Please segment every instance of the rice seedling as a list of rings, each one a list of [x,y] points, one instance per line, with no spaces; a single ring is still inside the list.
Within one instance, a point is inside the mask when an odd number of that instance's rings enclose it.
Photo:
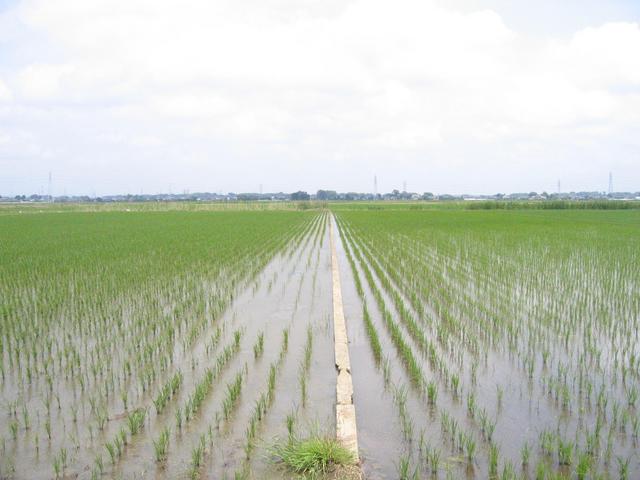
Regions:
[[[489,474],[492,478],[498,475],[498,466],[500,451],[497,445],[491,442],[489,450]]]
[[[156,411],[158,414],[162,413],[164,408],[171,399],[177,392],[181,386],[183,377],[182,373],[178,371],[170,378],[160,390],[156,397],[153,400]]]
[[[201,436],[197,445],[192,449],[191,454],[191,460],[189,472],[189,476],[191,479],[195,479],[199,478],[200,474],[200,468],[202,464],[204,458],[205,448],[205,436]]]
[[[258,336],[257,340],[253,347],[254,357],[256,359],[257,359],[263,354],[264,350],[264,332],[261,332]]]
[[[105,447],[109,455],[112,464],[115,464],[119,455],[118,454],[115,443],[110,442],[106,442]]]
[[[166,426],[162,431],[157,440],[153,440],[154,454],[156,462],[160,463],[165,461],[167,457],[170,433],[168,428]]]
[[[573,454],[574,446],[572,442],[563,441],[561,438],[558,438],[557,453],[558,457],[558,461],[560,465],[571,465],[573,461]]]
[[[411,463],[409,458],[403,455],[400,459],[397,467],[399,480],[417,480],[419,477],[419,471],[417,466],[412,472],[411,470]]]
[[[244,376],[245,376],[245,369],[243,369],[237,373],[234,379],[227,386],[226,391],[226,395],[223,401],[223,415],[225,420],[228,420],[233,410],[237,404],[242,388]]]
[[[437,397],[437,385],[433,382],[432,381],[427,384],[427,395],[428,401],[430,405],[435,405]]]
[[[182,410],[180,407],[178,407],[175,412],[175,413],[176,428],[179,430],[181,429],[183,421]]]
[[[520,453],[521,451],[521,464],[525,469],[529,464],[529,462],[531,454],[531,450],[529,445],[526,441],[521,448]]]
[[[585,452],[581,452],[578,457],[576,468],[576,473],[578,480],[583,480],[587,478],[591,470],[592,464],[592,458],[589,454]]]
[[[127,415],[127,423],[129,431],[132,436],[136,435],[144,425],[146,414],[146,410],[142,408],[139,408]]]
[[[287,415],[286,420],[286,426],[289,440],[292,441],[294,437],[295,415],[292,413]]]

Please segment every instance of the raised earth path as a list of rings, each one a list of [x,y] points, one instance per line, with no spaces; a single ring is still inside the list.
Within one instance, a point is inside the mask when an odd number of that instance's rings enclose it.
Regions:
[[[349,355],[347,333],[343,308],[339,268],[334,237],[334,225],[335,221],[332,214],[330,221],[330,232],[333,297],[334,338],[335,348],[335,363],[337,370],[337,379],[336,390],[337,394],[336,413],[336,432],[337,440],[353,453],[355,461],[359,461],[355,408],[353,401],[353,388]]]

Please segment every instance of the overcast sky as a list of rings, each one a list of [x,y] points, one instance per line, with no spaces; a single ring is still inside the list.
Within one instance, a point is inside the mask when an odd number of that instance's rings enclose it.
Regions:
[[[378,191],[401,189],[404,180],[409,191],[444,193],[484,193],[556,190],[559,178],[563,190],[606,190],[609,171],[614,172],[614,189],[640,191],[640,3],[636,0],[441,0],[213,0],[0,0],[0,195],[47,192],[48,171],[53,173],[53,194],[88,194],[217,191],[280,191],[330,189],[342,191],[373,191],[373,175],[378,176]]]

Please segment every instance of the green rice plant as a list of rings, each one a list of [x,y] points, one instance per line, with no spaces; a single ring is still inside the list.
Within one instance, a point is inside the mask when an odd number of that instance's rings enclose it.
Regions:
[[[182,414],[182,409],[179,407],[178,407],[175,412],[175,416],[176,424],[177,429],[180,430],[182,426],[183,419]]]
[[[254,357],[256,359],[258,359],[262,354],[264,350],[264,332],[261,332],[258,336],[257,340],[253,347]]]
[[[112,464],[116,465],[115,464],[119,455],[118,454],[115,444],[111,442],[106,442],[105,447],[109,455]]]
[[[153,400],[154,405],[158,414],[162,413],[163,409],[169,401],[177,392],[181,386],[183,377],[182,373],[178,371],[168,380],[160,390],[157,395]]]
[[[288,434],[289,441],[293,441],[294,435],[294,429],[296,418],[294,414],[290,413],[291,414],[287,414],[286,421],[286,426]]]
[[[554,438],[553,434],[545,430],[540,433],[540,447],[545,455],[552,455],[554,448]]]
[[[460,377],[456,374],[452,374],[451,379],[451,387],[453,395],[457,397],[459,391],[460,385]]]
[[[474,462],[475,455],[476,449],[476,442],[470,436],[466,438],[466,443],[465,441],[464,446],[466,453],[467,460],[470,464]]]
[[[411,464],[410,459],[406,456],[401,456],[401,457],[397,466],[398,476],[399,480],[415,480],[419,479],[419,471],[417,466],[411,473]]]
[[[573,454],[574,446],[572,442],[567,442],[558,437],[557,451],[558,457],[558,461],[560,465],[571,465],[573,461]]]
[[[101,455],[97,455],[94,460],[95,470],[97,471],[98,475],[102,475],[104,472],[104,465],[103,460]]]
[[[437,475],[439,468],[440,463],[441,455],[439,450],[435,448],[431,448],[427,450],[427,456],[428,462],[430,466],[431,472],[435,475]]]
[[[307,330],[305,347],[304,351],[303,370],[308,371],[311,364],[311,358],[313,347],[313,331],[311,325],[308,325]]]
[[[28,411],[25,405],[23,405],[22,408],[22,413],[23,423],[25,430],[28,430],[30,425]]]
[[[476,403],[475,396],[472,392],[467,395],[467,410],[468,414],[471,418],[475,418],[477,409]]]
[[[427,396],[429,404],[433,406],[436,402],[437,396],[437,390],[438,392],[437,386],[434,381],[430,381],[427,385]]]
[[[169,441],[170,434],[169,430],[166,426],[161,433],[157,440],[153,440],[154,454],[156,462],[160,463],[165,461],[167,456]]]
[[[289,331],[288,329],[284,329],[282,333],[282,351],[285,352],[286,352],[288,348],[289,338]]]
[[[531,450],[529,445],[526,441],[521,448],[520,452],[521,454],[521,465],[525,468],[529,465]]]
[[[199,478],[200,474],[200,468],[202,464],[204,458],[205,448],[205,443],[204,436],[201,436],[199,441],[197,445],[192,449],[191,454],[191,461],[190,466],[189,475],[191,479],[195,479]]]
[[[504,390],[502,386],[498,385],[496,385],[497,397],[497,401],[498,409],[500,409],[501,408],[504,394]]]
[[[233,410],[237,404],[242,388],[245,370],[244,369],[237,373],[233,380],[228,384],[227,383],[226,395],[223,401],[223,415],[225,420],[228,420]]]
[[[503,467],[502,473],[500,477],[501,480],[517,480],[517,476],[514,468],[512,463],[511,462],[507,462]]]
[[[591,456],[587,452],[582,452],[578,455],[578,459],[576,467],[576,473],[578,480],[583,480],[587,478],[591,470],[593,461]]]
[[[372,321],[365,302],[363,302],[362,307],[363,315],[363,319],[365,323],[365,328],[374,357],[377,364],[381,363],[382,355],[382,349],[378,335],[375,327]],[[357,271],[355,271],[355,263],[352,268],[357,275]],[[359,277],[358,280],[359,283]]]
[[[61,477],[62,475],[62,464],[61,459],[57,456],[56,455],[53,459],[53,464],[54,474],[56,479]]]
[[[489,475],[492,477],[496,477],[498,474],[498,465],[500,453],[499,447],[495,443],[491,443],[489,449]]]
[[[618,475],[620,480],[626,480],[629,478],[629,474],[630,458],[627,458],[617,457],[618,469]]]
[[[127,423],[129,431],[132,436],[136,435],[144,425],[146,414],[146,409],[143,408],[139,408],[127,415]]]
[[[545,480],[547,479],[549,474],[550,474],[550,470],[548,466],[543,462],[538,462],[536,466],[535,473],[535,479],[538,480]]]
[[[127,433],[126,435],[126,430],[123,426],[117,433],[116,438],[116,445],[120,454],[122,453],[124,446],[126,446],[128,442]]]
[[[382,363],[383,378],[384,380],[385,386],[387,386],[390,384],[391,374],[390,361],[388,357],[385,357],[383,362]]]

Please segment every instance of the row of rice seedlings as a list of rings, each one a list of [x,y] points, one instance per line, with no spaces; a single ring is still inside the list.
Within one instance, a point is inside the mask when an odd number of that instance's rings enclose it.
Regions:
[[[238,372],[232,381],[227,384],[226,391],[226,395],[223,401],[222,406],[224,420],[227,421],[237,405],[242,389],[244,378],[248,371],[247,363],[245,364],[242,370]]]
[[[142,407],[134,410],[127,415],[126,419],[126,423],[129,433],[128,437],[127,430],[123,425],[115,434],[111,441],[106,442],[104,446],[109,456],[111,463],[115,466],[125,452],[125,450],[131,439],[137,435],[144,426],[147,415],[147,409]],[[102,472],[102,458],[98,457],[94,462],[95,466],[94,471]]]
[[[213,366],[207,369],[204,373],[203,377],[196,385],[193,393],[189,395],[182,410],[185,422],[188,422],[196,415],[214,382],[222,372],[228,363],[240,349],[240,345],[243,332],[242,330],[235,330],[233,342],[225,347],[221,354],[217,358]],[[182,415],[178,414],[176,416],[179,429],[183,421],[178,418]],[[182,411],[179,408],[178,412]]]
[[[218,326],[205,346],[205,351],[207,356],[211,355],[215,350],[219,344],[223,333],[223,327]]]
[[[452,384],[453,395],[457,395],[457,389],[459,385],[459,374],[449,368],[446,361],[439,355],[434,343],[429,340],[425,332],[426,323],[418,324],[405,303],[404,297],[397,288],[397,277],[394,281],[396,285],[386,276],[391,269],[381,265],[382,261],[368,249],[363,246],[363,242],[359,241],[359,247],[376,274],[381,284],[391,299],[400,318],[422,353],[428,358],[430,366],[446,384],[456,383],[455,388]],[[416,295],[409,295],[412,306],[416,305]],[[434,393],[434,385],[431,381],[427,393]],[[411,291],[411,287],[400,283],[405,291]],[[434,395],[429,395],[429,402],[434,404]],[[424,314],[424,309],[416,308],[416,312]]]
[[[344,234],[344,229],[339,223],[339,234],[342,241],[347,259],[350,266],[355,286],[362,303],[362,311],[363,320],[365,324],[365,328],[376,364],[379,365],[382,359],[382,349],[377,331],[372,321],[366,305],[365,295],[357,268]]]
[[[182,373],[178,371],[168,380],[157,395],[153,401],[157,414],[161,414],[163,410],[166,405],[176,394],[182,385],[183,377]]]
[[[386,306],[382,294],[376,284],[372,274],[364,260],[354,248],[350,238],[346,237],[348,242],[358,261],[379,309],[382,315],[384,322],[388,329],[393,342],[408,371],[410,377],[415,386],[421,390],[425,382],[423,373],[418,360],[415,356],[411,347],[405,340],[401,330]]]
[[[266,416],[269,409],[273,403],[275,396],[276,380],[288,351],[288,334],[283,333],[281,345],[277,360],[270,365],[266,388],[259,396],[255,404],[245,433],[246,441],[244,446],[245,458],[243,472],[248,466],[248,462],[255,447],[255,442],[259,427]]]
[[[313,347],[313,331],[311,325],[307,325],[306,342],[304,348],[304,353],[299,370],[298,380],[300,388],[301,402],[303,407],[306,407],[307,397],[307,379],[311,364],[311,359]]]

